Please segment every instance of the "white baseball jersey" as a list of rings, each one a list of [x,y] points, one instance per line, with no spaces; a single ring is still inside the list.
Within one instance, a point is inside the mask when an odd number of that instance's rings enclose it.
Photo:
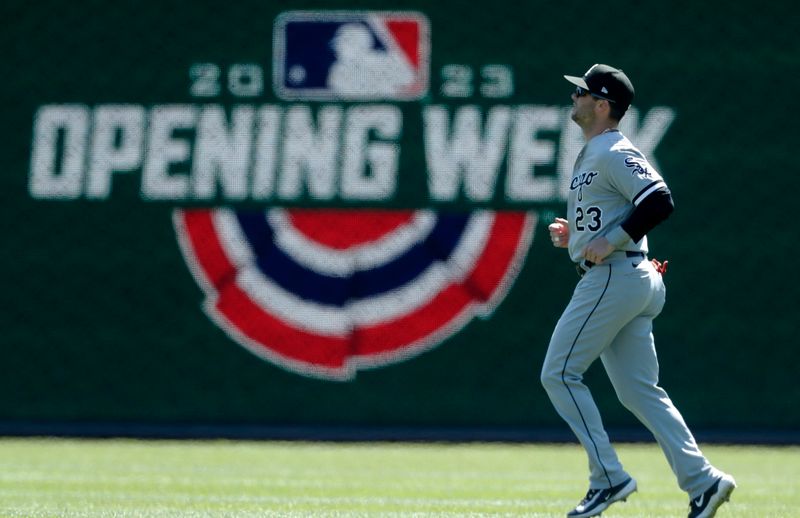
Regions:
[[[638,149],[618,130],[609,130],[590,139],[579,154],[575,164],[569,188],[567,217],[570,226],[569,255],[574,262],[583,261],[582,250],[594,237],[605,236],[618,250],[647,252],[647,237],[642,238],[638,243],[633,242],[620,225],[645,198],[657,190],[666,186],[661,176]]]

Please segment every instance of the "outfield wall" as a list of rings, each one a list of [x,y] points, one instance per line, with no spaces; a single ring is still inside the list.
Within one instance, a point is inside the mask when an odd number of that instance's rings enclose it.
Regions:
[[[552,428],[562,426],[537,379],[550,333],[578,278],[563,252],[551,248],[545,226],[554,216],[565,216],[565,188],[582,136],[568,118],[571,87],[562,77],[603,61],[625,69],[638,92],[622,128],[655,162],[673,191],[677,211],[649,237],[653,256],[670,261],[667,306],[655,326],[663,384],[694,428],[800,430],[796,376],[798,293],[792,264],[799,251],[795,226],[792,93],[800,68],[798,41],[788,29],[791,13],[763,4],[755,13],[747,3],[623,2],[610,7],[531,2],[394,2],[391,12],[375,1],[341,3],[241,2],[231,6],[193,6],[180,2],[118,2],[113,5],[5,2],[2,142],[5,158],[0,190],[4,243],[0,322],[0,422],[13,423],[193,424],[260,426]],[[587,376],[610,427],[635,427],[635,419],[618,404],[599,364]],[[333,72],[347,63],[345,45],[356,46],[359,32],[369,37],[370,53],[347,72]],[[391,63],[367,70],[372,59]]]

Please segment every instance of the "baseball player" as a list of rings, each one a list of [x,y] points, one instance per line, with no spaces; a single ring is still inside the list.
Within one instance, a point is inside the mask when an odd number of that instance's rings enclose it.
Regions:
[[[567,422],[587,452],[590,467],[589,488],[584,499],[567,516],[573,518],[597,516],[615,502],[623,501],[637,489],[636,481],[624,470],[608,438],[592,396],[582,381],[584,372],[599,357],[621,402],[654,434],[681,486],[690,496],[689,518],[710,518],[736,487],[733,477],[714,468],[701,453],[690,430],[664,390],[658,386],[658,365],[651,325],[666,301],[662,275],[667,265],[649,261],[646,233],[668,217],[674,208],[671,194],[661,175],[616,127],[634,98],[634,88],[623,71],[597,63],[582,76],[563,76],[575,86],[571,119],[581,127],[587,142],[577,158],[569,187],[567,219],[558,218],[548,227],[554,246],[566,248],[581,277],[569,303],[555,327],[542,368],[541,381],[558,413]]]

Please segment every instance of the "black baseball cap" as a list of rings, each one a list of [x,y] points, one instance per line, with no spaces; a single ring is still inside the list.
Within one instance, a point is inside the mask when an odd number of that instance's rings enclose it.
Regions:
[[[563,75],[570,82],[585,89],[591,94],[614,102],[624,111],[629,107],[634,97],[634,89],[632,83],[622,70],[603,64],[594,64],[582,77]]]

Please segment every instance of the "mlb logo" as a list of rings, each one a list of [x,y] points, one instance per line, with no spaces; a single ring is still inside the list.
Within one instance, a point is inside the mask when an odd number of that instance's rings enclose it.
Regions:
[[[334,11],[289,11],[281,14],[275,21],[274,40],[273,80],[276,94],[284,100],[348,100],[359,101],[382,100],[416,100],[425,96],[428,89],[429,63],[429,34],[427,18],[419,12]]]

